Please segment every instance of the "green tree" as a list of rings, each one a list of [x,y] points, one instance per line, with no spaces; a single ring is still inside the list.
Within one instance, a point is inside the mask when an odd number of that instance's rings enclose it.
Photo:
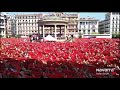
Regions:
[[[4,35],[0,35],[0,38],[4,37],[2,36]]]
[[[94,32],[90,33],[93,34],[98,34],[100,33]]]
[[[20,38],[22,36],[20,35],[15,35],[16,38]]]
[[[79,33],[79,38],[82,38],[82,33]]]
[[[112,38],[120,38],[120,32],[112,34]]]

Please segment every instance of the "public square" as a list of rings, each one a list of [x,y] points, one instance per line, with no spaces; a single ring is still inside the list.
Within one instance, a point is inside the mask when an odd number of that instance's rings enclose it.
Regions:
[[[77,39],[76,38],[74,42],[32,42],[31,43],[29,39],[17,38],[19,39],[13,38],[4,38],[0,40],[2,41],[1,42],[0,53],[1,51],[0,60],[0,77],[7,78],[109,78],[120,77],[120,70],[119,72],[120,66],[120,54],[119,56],[120,49],[120,45],[119,47],[120,40],[118,39],[102,39],[90,38],[92,39],[85,38],[81,39]],[[114,72],[110,72],[109,75],[97,75],[96,73],[96,69],[98,68],[115,68]]]
[[[91,13],[80,13],[82,12],[77,13],[57,12],[35,13],[31,13],[25,12],[27,13],[19,12],[10,12],[7,14],[0,12],[0,78],[119,78],[120,76],[120,19],[120,13],[118,12],[95,13],[89,14]],[[90,17],[86,15],[91,15]]]

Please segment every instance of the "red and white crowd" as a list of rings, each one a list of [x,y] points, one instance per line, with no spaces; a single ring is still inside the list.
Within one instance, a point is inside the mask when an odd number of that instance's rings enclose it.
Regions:
[[[1,44],[0,49],[0,78],[93,78],[116,77],[120,77],[120,40],[118,39],[105,39],[93,38],[89,39],[85,38],[81,39],[77,39],[73,42],[63,42],[65,43],[57,42],[32,42],[31,43],[29,39],[17,38],[19,39],[11,38],[1,38],[0,41]],[[116,72],[112,73],[108,75],[96,75],[96,68],[103,68],[106,67],[116,68]]]

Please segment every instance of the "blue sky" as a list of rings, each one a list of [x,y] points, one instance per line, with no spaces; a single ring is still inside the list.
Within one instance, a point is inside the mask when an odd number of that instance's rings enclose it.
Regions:
[[[72,12],[73,13],[79,13],[80,15],[80,17],[88,17],[86,16],[97,18],[95,19],[104,20],[105,18],[105,14],[108,12]],[[50,13],[48,12],[4,12],[10,14],[10,15],[19,14],[26,14],[39,13]],[[70,12],[66,12],[66,13],[70,13]]]
[[[103,20],[105,19],[105,15],[106,13],[105,12],[101,13],[103,12],[99,13],[89,13],[85,12],[87,13],[80,13],[80,17],[85,17],[89,16],[90,17],[95,17],[96,19]]]

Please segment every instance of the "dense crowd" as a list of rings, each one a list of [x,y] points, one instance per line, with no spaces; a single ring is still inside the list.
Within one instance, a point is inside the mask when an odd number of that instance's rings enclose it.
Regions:
[[[98,39],[94,38],[88,39],[76,39],[75,42],[63,42],[65,43],[57,42],[30,42],[29,39],[25,39],[21,38],[17,39],[13,38],[5,39],[7,38],[4,38],[0,39],[1,46],[0,47],[0,78],[94,78],[99,77],[97,78],[112,77],[120,77],[120,40],[118,39]],[[96,75],[96,68],[107,68],[105,67],[115,68],[115,72],[111,73],[108,75]]]

